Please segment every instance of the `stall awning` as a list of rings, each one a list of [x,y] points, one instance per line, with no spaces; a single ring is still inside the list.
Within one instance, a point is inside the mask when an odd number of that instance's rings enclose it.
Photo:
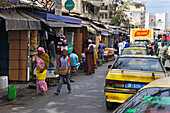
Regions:
[[[51,27],[63,27],[65,23],[63,22],[59,22],[47,21],[47,24]]]
[[[81,24],[82,20],[80,19],[75,18],[71,17],[60,16],[52,14],[42,12],[36,11],[35,13],[36,15],[41,17],[48,21],[62,22],[70,23],[75,24]]]
[[[6,31],[11,30],[41,30],[41,22],[38,20],[34,18],[19,10],[0,10],[0,17],[4,19],[5,21],[5,27]]]
[[[79,27],[83,27],[81,25],[75,24],[70,24],[62,22],[57,22],[51,21],[47,21],[47,24],[51,27],[77,27],[75,28]]]
[[[107,32],[103,32],[102,30],[101,34],[102,36],[106,36],[107,37],[111,35]]]
[[[91,27],[87,26],[88,33],[89,32],[93,34],[97,34],[95,29],[94,29]]]

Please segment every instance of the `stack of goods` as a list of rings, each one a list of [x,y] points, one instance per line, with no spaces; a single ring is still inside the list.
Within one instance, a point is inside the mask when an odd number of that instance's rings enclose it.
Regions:
[[[114,52],[113,48],[106,48],[105,51],[108,51],[107,57],[108,61],[113,61],[114,59]]]

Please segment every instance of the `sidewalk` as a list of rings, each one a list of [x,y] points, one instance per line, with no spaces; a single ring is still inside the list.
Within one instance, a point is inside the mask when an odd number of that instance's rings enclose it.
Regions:
[[[14,83],[16,84],[12,83],[11,83],[9,84],[8,85],[8,86],[12,85],[16,86],[16,93],[18,93],[22,90],[28,88],[28,85],[31,83],[27,83],[23,84],[25,83],[20,84],[22,83],[16,83],[18,84]],[[8,94],[8,88],[4,88],[6,89],[0,89],[0,100],[6,98],[7,98]]]

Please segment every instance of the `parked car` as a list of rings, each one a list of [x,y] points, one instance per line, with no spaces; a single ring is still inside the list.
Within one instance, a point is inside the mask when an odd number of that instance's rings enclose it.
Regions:
[[[146,48],[136,47],[131,47],[129,48],[124,48],[122,55],[147,55],[147,51]]]
[[[140,89],[149,83],[157,79],[167,76],[166,70],[164,68],[159,58],[155,56],[142,55],[122,55],[117,58],[113,64],[108,66],[109,70],[109,71],[106,77],[105,86],[105,90],[104,88],[106,99],[106,106],[107,108],[111,108],[113,107],[113,103],[122,103],[134,94]]]
[[[166,77],[162,78],[152,82],[144,87],[140,90],[133,96],[126,101],[113,112],[114,113],[170,113],[170,82],[170,77]]]

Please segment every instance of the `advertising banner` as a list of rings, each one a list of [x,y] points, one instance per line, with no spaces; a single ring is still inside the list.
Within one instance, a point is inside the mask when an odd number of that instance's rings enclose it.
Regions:
[[[132,37],[152,37],[152,33],[151,29],[141,29],[143,30],[135,29],[137,30],[133,30],[132,33]]]

